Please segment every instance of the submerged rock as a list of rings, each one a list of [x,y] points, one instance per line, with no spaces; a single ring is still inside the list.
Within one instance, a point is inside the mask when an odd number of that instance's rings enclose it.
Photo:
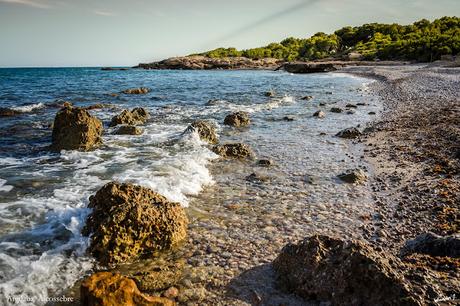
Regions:
[[[357,105],[350,103],[349,102],[346,106],[346,108],[357,108]]]
[[[81,301],[81,305],[90,306],[118,306],[116,305],[133,306],[139,305],[146,306],[172,306],[176,303],[166,298],[149,296],[141,293],[137,287],[134,281],[119,274],[108,272],[98,272],[86,278],[82,283],[80,289]]]
[[[260,159],[259,161],[258,159],[257,165],[265,167],[269,167],[273,165],[274,164],[272,160],[268,159]]]
[[[21,112],[12,109],[6,108],[0,108],[0,117],[10,117],[15,116],[21,114]]]
[[[334,305],[421,305],[411,293],[409,285],[393,266],[399,263],[397,259],[388,254],[383,254],[376,252],[366,245],[360,242],[348,242],[325,236],[314,235],[301,241],[297,244],[287,244],[273,263],[280,285],[284,288],[306,299],[330,302]]]
[[[241,159],[248,158],[253,156],[253,153],[249,146],[245,144],[239,143],[235,143],[231,144],[227,144],[215,146],[213,149],[213,152],[225,158],[237,158]]]
[[[121,125],[114,133],[114,134],[119,135],[141,135],[143,132],[144,131],[140,128],[136,126],[130,125]]]
[[[353,169],[355,170],[350,170],[346,172],[339,175],[338,174],[338,178],[347,183],[354,184],[362,184],[366,182],[368,177],[366,173],[361,169]]]
[[[103,126],[101,121],[95,117],[89,114],[87,110],[81,108],[71,107],[66,107],[57,112],[54,122],[52,134],[52,144],[51,148],[56,151],[65,150],[78,150],[87,151],[93,149],[102,144],[102,138]]]
[[[343,111],[344,110],[338,107],[332,107],[330,110],[330,112],[337,113],[342,113]]]
[[[140,255],[147,255],[159,250],[167,249],[175,246],[185,239],[188,220],[184,210],[179,203],[171,203],[163,196],[147,188],[131,184],[121,184],[114,181],[103,186],[95,195],[90,197],[90,202],[88,207],[93,209],[83,230],[83,234],[87,236],[91,235],[90,253],[104,265],[129,261]]]
[[[326,115],[323,111],[319,110],[317,111],[313,114],[313,117],[322,118],[324,118]]]
[[[138,87],[140,88],[135,88],[127,89],[123,91],[122,92],[122,93],[127,94],[146,94],[150,92],[151,90],[150,88],[142,87]]]
[[[227,125],[237,127],[242,127],[247,126],[250,124],[250,120],[249,115],[247,112],[239,111],[226,116],[224,120],[224,124]]]
[[[276,95],[275,91],[271,90],[269,91],[264,93],[265,96],[268,97],[272,97]]]
[[[113,117],[109,125],[111,127],[115,126],[119,124],[134,125],[140,125],[145,123],[149,117],[148,111],[143,108],[139,107],[131,110],[125,110],[120,114]]]
[[[401,251],[402,255],[406,255],[414,253],[424,254],[434,256],[443,256],[459,258],[460,256],[460,235],[454,235],[442,237],[433,233],[424,233],[411,240],[407,241]]]
[[[363,134],[356,128],[354,127],[350,127],[352,128],[347,128],[341,131],[336,134],[337,137],[351,139],[359,137],[359,136]]]
[[[293,121],[296,119],[292,116],[285,116],[284,118],[283,116],[283,121]]]
[[[206,141],[212,144],[214,144],[218,143],[218,138],[213,124],[207,121],[201,120],[197,120],[192,123],[184,132],[185,133],[195,131],[198,133],[201,140]]]
[[[300,99],[303,100],[308,100],[306,101],[311,100],[315,97],[308,95],[310,96],[305,96]]]

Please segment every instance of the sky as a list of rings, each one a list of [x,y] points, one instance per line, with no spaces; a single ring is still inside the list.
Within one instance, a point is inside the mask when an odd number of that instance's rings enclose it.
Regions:
[[[460,0],[250,0],[0,0],[0,67],[132,66],[140,62],[149,62],[171,57],[201,52],[219,47],[234,47],[241,49],[261,46],[290,37],[308,37],[317,32],[331,33],[337,29],[349,25],[356,26],[366,23],[373,22],[409,24],[423,18],[431,20],[444,16],[460,16]]]

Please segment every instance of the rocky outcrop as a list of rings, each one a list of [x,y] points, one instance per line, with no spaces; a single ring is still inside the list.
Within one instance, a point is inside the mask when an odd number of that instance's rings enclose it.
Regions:
[[[249,146],[245,144],[239,143],[235,143],[231,144],[227,144],[215,146],[213,149],[213,152],[225,158],[233,158],[240,159],[249,158],[253,156],[253,153]]]
[[[349,128],[347,128],[337,133],[336,136],[342,138],[351,139],[356,138],[362,135],[362,134],[357,128],[353,127]]]
[[[251,121],[250,122],[249,114],[246,112],[240,111],[227,115],[224,120],[224,124],[227,125],[237,127],[244,127],[249,125]]]
[[[150,92],[151,90],[150,88],[142,87],[138,87],[140,88],[135,88],[127,89],[123,91],[122,92],[122,93],[127,94],[137,94],[135,95],[142,94],[146,94]]]
[[[156,62],[146,64],[143,63],[133,68],[154,69],[168,69],[191,70],[229,69],[274,69],[280,66],[283,62],[282,60],[270,58],[266,58],[257,60],[243,57],[212,58],[198,55],[194,56],[176,57]]]
[[[149,117],[148,111],[143,108],[139,107],[140,108],[135,108],[132,110],[125,110],[120,114],[113,117],[109,125],[111,127],[115,126],[119,124],[132,125],[140,125],[145,123]]]
[[[51,148],[56,151],[65,150],[78,150],[87,151],[93,149],[102,144],[102,140],[103,126],[101,121],[95,117],[89,114],[87,110],[81,108],[71,107],[65,107],[59,111],[56,115],[53,126],[52,139],[52,144]]]
[[[140,128],[136,126],[130,125],[121,125],[114,133],[114,134],[119,135],[141,135],[143,132],[144,131]]]
[[[297,244],[288,244],[282,249],[281,253],[274,261],[273,266],[278,276],[279,283],[282,288],[295,293],[305,299],[329,302],[335,305],[421,305],[411,293],[409,285],[393,266],[400,264],[398,260],[390,255],[378,253],[365,244],[358,242],[348,242],[325,236],[316,235],[305,239]]]
[[[332,63],[314,62],[291,62],[289,63],[285,63],[281,68],[288,72],[293,73],[312,73],[329,72],[337,70],[337,64]]]
[[[354,184],[362,184],[366,182],[368,177],[366,173],[361,169],[353,169],[355,170],[350,170],[344,173],[338,175],[338,178],[347,183]]]
[[[460,258],[460,235],[454,235],[442,237],[433,233],[424,233],[411,240],[407,241],[401,251],[402,255],[407,255],[415,253],[428,255],[433,256],[445,256],[449,257]]]
[[[120,305],[129,306],[174,306],[175,302],[166,298],[149,296],[140,292],[134,281],[119,274],[108,272],[98,272],[84,279],[80,287],[81,305],[90,306],[116,306]]]
[[[321,118],[320,119],[325,117],[326,115],[323,111],[319,110],[317,111],[313,114],[313,117]]]
[[[188,220],[184,210],[179,203],[171,203],[163,196],[147,188],[130,184],[121,184],[114,181],[103,186],[95,195],[90,197],[90,202],[88,207],[93,209],[83,230],[83,234],[87,236],[91,235],[91,243],[88,251],[104,265],[129,261],[140,255],[147,255],[159,250],[168,249],[177,245],[185,238]]]
[[[198,120],[196,121],[195,121],[186,129],[184,133],[188,133],[193,131],[197,132],[201,140],[205,141],[209,143],[214,144],[218,143],[218,138],[215,129],[214,125],[207,121],[202,120]]]

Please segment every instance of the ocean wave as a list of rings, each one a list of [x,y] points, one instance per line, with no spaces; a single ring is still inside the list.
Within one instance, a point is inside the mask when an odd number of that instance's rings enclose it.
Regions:
[[[21,106],[13,107],[10,109],[18,112],[25,113],[32,112],[32,111],[46,107],[46,105],[42,103],[38,103],[34,104],[30,104]]]

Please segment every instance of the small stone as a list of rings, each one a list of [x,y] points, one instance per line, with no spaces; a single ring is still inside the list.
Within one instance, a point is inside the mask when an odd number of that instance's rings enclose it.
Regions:
[[[313,115],[313,117],[322,118],[324,118],[326,114],[322,111],[320,110],[316,111]]]
[[[344,110],[338,107],[332,107],[330,110],[330,112],[337,113],[342,113],[343,111]]]
[[[254,155],[252,151],[248,145],[240,143],[234,143],[230,144],[225,144],[216,146],[213,148],[213,152],[225,158],[236,158],[240,159],[249,158],[253,156]]]
[[[349,108],[357,108],[357,105],[349,103],[350,104],[348,104],[344,107]]]
[[[355,170],[350,170],[346,172],[339,175],[338,176],[341,180],[347,183],[356,184],[361,184],[367,181],[367,174],[361,169],[353,169]]]
[[[269,91],[264,93],[265,96],[267,97],[271,97],[275,96],[276,92],[275,94],[275,91],[271,90]]]
[[[336,134],[336,136],[342,138],[351,139],[359,137],[359,136],[363,134],[356,128],[354,127],[350,128],[348,128],[343,130]]]
[[[282,118],[284,119],[282,120],[287,121],[293,121],[296,119],[292,116],[286,116]]]
[[[268,159],[260,159],[257,163],[257,165],[267,167],[272,166],[274,164],[272,160]]]
[[[307,96],[305,96],[300,99],[303,100],[308,100],[306,101],[311,100],[315,97],[309,95]]]

